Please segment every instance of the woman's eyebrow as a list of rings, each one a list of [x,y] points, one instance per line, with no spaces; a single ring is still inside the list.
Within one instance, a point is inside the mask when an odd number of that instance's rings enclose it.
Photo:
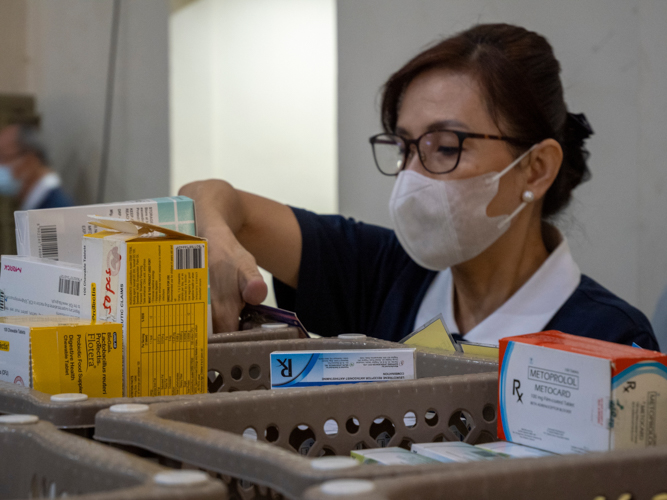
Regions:
[[[432,123],[427,126],[427,131],[431,131],[445,129],[450,129],[454,128],[459,129],[464,129],[468,130],[467,125],[460,121],[456,120],[443,120]]]
[[[408,133],[407,130],[399,126],[398,125],[395,129],[395,133],[398,135],[405,137],[410,137],[409,131]]]
[[[469,127],[464,123],[460,121],[456,120],[441,120],[429,124],[426,128],[426,132],[429,132],[437,130],[441,130],[458,129],[469,130]],[[407,137],[411,137],[411,135],[404,127],[397,126],[395,130],[396,134]]]

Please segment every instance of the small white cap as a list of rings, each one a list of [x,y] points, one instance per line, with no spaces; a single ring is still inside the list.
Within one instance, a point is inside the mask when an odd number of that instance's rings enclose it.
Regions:
[[[284,323],[265,323],[261,325],[261,328],[266,329],[272,329],[270,330],[277,329],[281,329],[286,328],[290,325],[288,325]]]
[[[333,480],[322,483],[320,488],[323,493],[334,496],[356,494],[367,493],[373,490],[375,487],[371,481],[365,480],[342,479],[340,480]]]
[[[318,470],[336,470],[349,468],[358,466],[360,463],[352,457],[336,456],[326,456],[324,457],[315,458],[311,460],[311,468]]]
[[[172,471],[168,471],[159,473],[153,476],[153,479],[156,484],[167,486],[184,485],[191,485],[205,482],[210,478],[207,474],[201,471],[191,470],[176,470]]]
[[[345,334],[340,334],[339,333],[338,338],[345,339],[359,339],[366,338],[368,337],[364,334],[356,333],[343,333]]]
[[[28,424],[33,424],[38,422],[39,418],[34,415],[20,414],[12,414],[8,415],[4,415],[0,416],[0,424],[13,424],[17,425]]]
[[[61,394],[56,394],[51,396],[50,399],[53,402],[65,402],[65,403],[86,401],[89,397],[85,394],[73,393],[63,393]]]
[[[109,410],[114,413],[140,413],[145,412],[149,410],[149,406],[145,404],[117,404],[109,407]]]

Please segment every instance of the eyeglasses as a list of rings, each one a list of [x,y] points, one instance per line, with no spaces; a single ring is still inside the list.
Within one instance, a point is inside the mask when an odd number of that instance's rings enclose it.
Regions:
[[[526,141],[504,136],[445,130],[428,131],[416,139],[407,139],[398,135],[382,133],[371,137],[369,141],[372,146],[376,166],[383,175],[395,176],[404,169],[413,150],[410,146],[414,145],[423,167],[429,172],[435,174],[446,174],[456,169],[460,160],[463,143],[466,138],[501,140],[518,145],[527,145]]]

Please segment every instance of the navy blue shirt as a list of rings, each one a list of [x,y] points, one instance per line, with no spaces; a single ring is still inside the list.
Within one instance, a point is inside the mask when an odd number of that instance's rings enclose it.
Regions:
[[[72,200],[59,186],[50,190],[36,209],[54,208],[69,207],[74,205]]]
[[[275,279],[274,284],[278,306],[295,312],[308,330],[323,336],[331,336],[343,333],[361,333],[384,340],[398,341],[412,331],[418,310],[427,290],[437,273],[419,266],[405,253],[392,230],[332,215],[321,216],[304,210],[293,208],[301,229],[303,241],[298,285],[296,290]],[[633,342],[646,349],[658,350],[658,345],[648,320],[641,312],[583,274],[580,285],[544,328],[629,345]]]

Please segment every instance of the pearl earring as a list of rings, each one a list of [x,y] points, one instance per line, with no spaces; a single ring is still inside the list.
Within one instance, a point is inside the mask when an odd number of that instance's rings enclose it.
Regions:
[[[529,203],[534,201],[535,197],[533,192],[529,190],[525,190],[522,195],[522,199],[525,203]]]

